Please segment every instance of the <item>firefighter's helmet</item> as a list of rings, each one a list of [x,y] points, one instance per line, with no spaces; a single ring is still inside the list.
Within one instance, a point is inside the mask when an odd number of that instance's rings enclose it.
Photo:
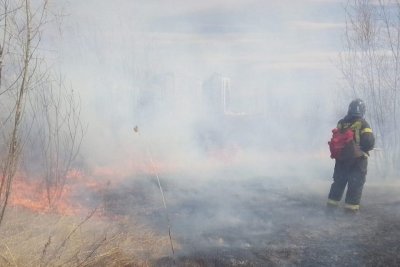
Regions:
[[[359,117],[363,118],[365,114],[366,110],[366,106],[363,100],[359,99],[355,99],[349,104],[348,113],[349,116],[358,117]]]

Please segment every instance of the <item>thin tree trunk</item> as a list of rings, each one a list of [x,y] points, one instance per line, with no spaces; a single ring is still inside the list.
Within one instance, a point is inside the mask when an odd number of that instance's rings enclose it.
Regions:
[[[19,132],[20,125],[22,118],[22,113],[24,102],[25,95],[27,87],[27,81],[29,64],[31,55],[30,54],[31,37],[30,12],[30,4],[29,0],[25,0],[26,26],[26,36],[25,45],[24,62],[24,66],[21,84],[19,88],[15,109],[15,114],[12,133],[11,134],[11,138],[9,146],[9,150],[7,158],[7,162],[4,170],[1,184],[0,189],[0,197],[2,197],[1,209],[0,218],[0,225],[4,217],[5,211],[7,206],[11,189],[13,179],[15,175],[19,159],[20,149],[20,141],[18,136]]]

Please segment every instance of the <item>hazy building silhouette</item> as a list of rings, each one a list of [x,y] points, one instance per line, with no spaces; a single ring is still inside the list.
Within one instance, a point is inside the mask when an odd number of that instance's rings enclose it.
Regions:
[[[221,115],[225,114],[229,112],[231,95],[231,82],[230,78],[223,76],[219,74],[214,74],[204,82],[202,87],[203,99],[203,103],[207,110],[208,111],[215,114]]]

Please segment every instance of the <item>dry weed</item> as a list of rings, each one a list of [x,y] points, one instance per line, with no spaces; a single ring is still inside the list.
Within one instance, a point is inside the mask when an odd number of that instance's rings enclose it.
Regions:
[[[159,236],[147,228],[136,223],[128,218],[108,219],[100,218],[91,213],[84,218],[51,214],[40,214],[18,208],[10,208],[0,231],[0,266],[149,266],[152,259],[162,257],[169,253],[169,241],[168,236]]]

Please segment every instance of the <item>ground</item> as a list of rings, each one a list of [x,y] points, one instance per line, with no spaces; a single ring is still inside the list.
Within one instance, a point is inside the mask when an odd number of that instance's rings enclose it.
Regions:
[[[400,205],[399,187],[372,183],[365,186],[361,212],[357,214],[346,214],[341,206],[332,214],[326,214],[326,196],[330,184],[329,180],[310,180],[305,181],[300,178],[286,177],[273,178],[269,177],[231,178],[197,179],[192,181],[189,177],[171,178],[163,176],[161,180],[168,207],[166,214],[157,183],[151,176],[127,181],[119,190],[111,189],[105,194],[109,212],[118,213],[128,213],[161,234],[168,233],[168,218],[170,221],[175,248],[175,254],[151,260],[155,266],[400,266],[400,247],[397,242],[400,238]]]

